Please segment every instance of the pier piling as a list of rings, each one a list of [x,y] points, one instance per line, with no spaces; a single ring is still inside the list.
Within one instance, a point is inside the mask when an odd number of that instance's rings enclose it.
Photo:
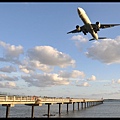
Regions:
[[[78,103],[78,111],[79,109],[79,101]]]
[[[10,104],[6,105],[6,118],[8,118],[10,110]]]
[[[32,118],[34,118],[34,105],[32,105],[31,117]]]
[[[48,103],[48,118],[50,115],[50,107],[51,103]]]
[[[83,109],[83,102],[81,102],[81,109]]]
[[[68,113],[68,108],[69,104],[67,102],[67,111]]]
[[[59,116],[61,113],[61,104],[63,103],[58,103],[59,105]]]
[[[73,102],[73,112],[74,110],[74,106],[75,102]]]

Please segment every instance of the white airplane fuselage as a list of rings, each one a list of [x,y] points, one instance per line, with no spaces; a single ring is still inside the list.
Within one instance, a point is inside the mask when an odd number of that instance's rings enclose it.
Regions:
[[[87,31],[91,34],[94,39],[98,40],[98,34],[94,32],[96,31],[93,30],[92,24],[91,26],[91,22],[86,13],[82,8],[78,7],[77,9],[78,13],[79,16],[85,25]]]

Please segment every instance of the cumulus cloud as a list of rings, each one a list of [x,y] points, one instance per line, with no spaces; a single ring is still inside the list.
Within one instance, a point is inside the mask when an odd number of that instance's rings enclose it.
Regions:
[[[114,80],[112,80],[112,84],[115,84],[117,82]]]
[[[7,66],[0,68],[1,73],[2,72],[7,72],[8,73],[17,72],[17,69],[14,67],[10,65],[11,66]]]
[[[110,83],[110,80],[109,83],[108,83],[103,86],[113,86],[117,87],[118,86],[119,88],[120,80],[120,79],[116,80],[113,79]]]
[[[71,71],[73,72],[61,71],[60,70],[59,74],[60,77],[69,78],[76,78],[80,77],[84,78],[85,77],[85,73],[83,71],[75,70]]]
[[[87,78],[87,80],[94,81],[96,80],[96,78],[93,74],[90,78]]]
[[[86,87],[90,86],[88,82],[84,82],[80,84],[75,85],[77,86]]]
[[[21,71],[27,74],[28,74],[32,72],[33,72],[33,68],[32,70],[31,67],[27,66],[19,65],[20,72]]]
[[[26,81],[29,85],[29,86],[44,87],[48,86],[61,85],[68,85],[69,84],[69,80],[65,78],[59,77],[59,75],[57,74],[45,74],[47,73],[42,74],[36,73],[37,74],[26,75],[22,75],[21,77],[24,81],[25,79],[25,83]]]
[[[75,60],[71,59],[72,58],[68,55],[64,53],[58,51],[52,47],[50,46],[37,46],[33,48],[28,50],[28,53],[27,53],[30,60],[33,60],[38,61],[42,64],[51,65],[51,66],[55,66],[64,67],[62,68],[69,66],[74,66],[75,64]]]
[[[74,41],[76,46],[79,51],[80,51],[84,50],[82,49],[85,48],[84,44],[87,43],[88,39],[84,37],[81,35],[75,35],[70,39]]]
[[[119,36],[114,39],[104,39],[99,41],[95,41],[91,47],[87,49],[89,50],[85,53],[87,57],[92,59],[100,61],[104,63],[111,64],[116,63],[120,63],[120,49],[119,51],[120,45],[120,36]]]
[[[0,46],[4,48],[4,59],[8,60],[17,59],[18,59],[20,54],[23,54],[23,47],[20,45],[17,46],[8,44],[2,41],[0,41]]]
[[[114,80],[113,79],[112,84],[120,84],[120,79],[116,80]]]
[[[80,42],[87,42],[88,41],[87,38],[86,38],[81,35],[75,35],[70,39],[74,40],[78,40]]]
[[[0,81],[4,81],[8,80],[9,81],[15,81],[19,79],[15,76],[9,76],[5,74],[0,74]]]
[[[4,82],[0,83],[0,88],[17,88],[15,82],[5,82],[3,83]]]
[[[23,54],[23,48],[22,46],[18,46],[7,44],[4,42],[0,41],[0,47],[1,45],[4,49],[4,56],[0,58],[0,62],[1,61],[7,62],[12,61],[17,64],[14,65],[17,65],[16,68],[12,65],[1,67],[0,70],[2,72],[6,72],[6,74],[0,74],[0,81],[5,83],[0,83],[1,88],[4,87],[12,88],[16,88],[16,84],[12,81],[15,81],[19,79],[20,78],[24,80],[28,85],[28,86],[43,87],[49,87],[59,85],[67,85],[71,84],[71,80],[73,82],[75,82],[75,80],[79,80],[81,83],[81,79],[79,78],[85,78],[86,74],[82,71],[76,70],[72,70],[71,72],[65,71],[61,71],[57,73],[51,73],[49,72],[53,72],[55,66],[60,66],[58,67],[64,68],[68,66],[75,66],[75,60],[74,60],[68,55],[59,51],[56,49],[50,46],[35,46],[34,48],[28,49],[27,54],[24,54],[25,55],[22,60],[18,63],[14,62],[14,60],[19,58],[20,55]],[[72,40],[74,40],[78,41],[82,43],[85,43],[86,39],[79,35],[77,36],[72,38]],[[17,69],[23,72],[18,79],[18,76],[14,76],[13,74],[9,74],[7,73],[17,72]],[[77,86],[90,86],[87,81],[80,84],[77,81]],[[88,80],[95,80],[96,78],[93,74],[90,79],[89,77]],[[9,81],[7,82],[4,81]]]
[[[35,72],[36,70],[40,70],[44,72],[52,72],[54,69],[54,67],[49,65],[43,64],[40,63],[40,61],[34,60],[28,60],[30,59],[22,61],[20,65],[19,64],[19,69],[23,72],[28,74],[29,73]]]
[[[29,62],[31,67],[35,67],[37,69],[41,70],[45,72],[49,72],[53,71],[53,67],[45,64],[42,64],[40,61],[34,60]]]
[[[120,79],[118,79],[117,82],[118,83],[120,84]]]

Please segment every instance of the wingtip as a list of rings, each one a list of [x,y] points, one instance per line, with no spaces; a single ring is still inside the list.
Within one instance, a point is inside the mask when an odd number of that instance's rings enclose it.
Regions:
[[[72,32],[67,32],[67,34],[71,33]]]
[[[92,39],[88,40],[90,41],[95,40],[93,37]]]

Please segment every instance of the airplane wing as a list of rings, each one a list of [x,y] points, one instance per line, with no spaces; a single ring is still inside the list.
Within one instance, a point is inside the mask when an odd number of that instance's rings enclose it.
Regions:
[[[73,30],[69,32],[67,32],[67,34],[72,33],[77,33],[82,31],[86,28],[85,27],[84,25],[80,27],[79,25],[76,25],[76,29]]]
[[[100,24],[99,27],[96,27],[99,25],[93,24],[91,24],[94,30],[98,30],[95,28],[102,29],[108,28],[112,27],[120,25],[120,24]]]
[[[76,29],[74,30],[73,30],[69,32],[67,32],[67,34],[71,33],[75,33],[82,32]]]
[[[120,24],[101,24],[100,27],[101,28],[103,29],[106,28],[112,27],[120,25]]]

